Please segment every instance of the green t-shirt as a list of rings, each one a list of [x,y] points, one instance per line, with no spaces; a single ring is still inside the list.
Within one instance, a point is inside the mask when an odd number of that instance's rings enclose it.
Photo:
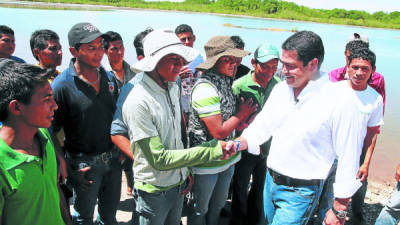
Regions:
[[[37,135],[42,147],[43,156],[39,157],[20,153],[12,149],[0,138],[0,215],[2,218],[2,224],[7,225],[41,225],[45,224],[60,225],[64,224],[61,214],[60,205],[60,200],[57,185],[57,165],[54,147],[47,129],[39,128]]]
[[[235,81],[232,86],[234,94],[238,97],[243,97],[246,101],[249,97],[253,99],[253,102],[257,102],[258,106],[256,113],[261,111],[271,92],[273,88],[276,84],[280,82],[280,79],[275,76],[272,77],[268,84],[266,88],[261,87],[260,85],[253,80],[252,75],[254,71],[250,71],[248,74]],[[262,155],[267,156],[268,154],[271,142],[271,139],[270,139],[261,146],[262,151]]]

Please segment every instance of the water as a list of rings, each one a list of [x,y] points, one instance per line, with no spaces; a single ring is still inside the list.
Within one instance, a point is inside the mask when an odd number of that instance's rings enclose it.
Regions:
[[[311,30],[320,35],[323,40],[326,52],[322,70],[328,71],[345,65],[344,50],[347,38],[351,33],[356,32],[368,35],[370,42],[370,48],[377,54],[377,71],[385,76],[387,100],[385,119],[385,124],[379,137],[375,151],[371,168],[371,179],[391,179],[394,173],[394,169],[400,160],[400,147],[398,138],[400,129],[400,101],[394,100],[400,96],[399,79],[396,63],[400,63],[400,31],[313,23],[249,18],[241,18],[192,13],[133,10],[90,11],[21,9],[0,8],[0,14],[3,19],[0,23],[14,28],[16,40],[16,48],[15,55],[24,59],[29,63],[37,63],[30,52],[29,43],[30,34],[36,29],[52,29],[59,34],[63,48],[63,62],[59,69],[61,70],[67,67],[71,56],[68,47],[67,33],[72,26],[79,22],[91,22],[103,32],[112,30],[120,33],[125,43],[125,58],[131,64],[136,62],[136,55],[132,44],[135,35],[147,27],[173,29],[178,25],[184,23],[191,25],[196,36],[195,48],[203,51],[203,45],[214,35],[238,35],[242,37],[246,44],[245,50],[253,51],[260,43],[267,41],[279,47],[286,38],[290,36],[292,32],[279,32],[260,29],[265,28],[270,28],[306,30]],[[237,28],[224,26],[225,23],[254,29]],[[247,57],[242,61],[249,66],[251,57]]]

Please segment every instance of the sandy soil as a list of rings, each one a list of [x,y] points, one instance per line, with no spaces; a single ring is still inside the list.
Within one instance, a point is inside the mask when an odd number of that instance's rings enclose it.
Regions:
[[[381,183],[370,181],[368,187],[364,208],[364,212],[366,212],[367,221],[367,225],[371,225],[374,224],[376,219],[385,203],[390,197],[394,190],[395,186],[394,182],[389,182]],[[117,215],[117,219],[120,225],[126,225],[130,224],[131,216],[131,211],[134,205],[132,197],[126,194],[126,184],[124,176],[122,185],[121,200],[118,209]],[[221,217],[220,224],[223,225],[228,225],[229,218],[225,217]],[[351,213],[350,211],[349,219],[346,223],[346,225],[352,225],[351,218]],[[182,217],[183,225],[186,225],[186,217]]]

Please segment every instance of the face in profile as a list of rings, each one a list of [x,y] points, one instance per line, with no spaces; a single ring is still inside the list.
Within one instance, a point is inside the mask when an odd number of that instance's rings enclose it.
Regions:
[[[41,65],[45,68],[55,68],[60,65],[61,65],[62,59],[62,48],[59,42],[59,40],[51,40],[47,41],[47,46],[44,50],[34,49],[34,53],[37,57]]]
[[[54,111],[58,108],[56,103],[53,98],[52,91],[49,83],[45,82],[43,85],[36,87],[34,92],[31,98],[31,102],[29,104],[25,104],[20,102],[19,103],[20,118],[25,121],[24,122],[32,127],[37,128],[49,128],[54,117]]]

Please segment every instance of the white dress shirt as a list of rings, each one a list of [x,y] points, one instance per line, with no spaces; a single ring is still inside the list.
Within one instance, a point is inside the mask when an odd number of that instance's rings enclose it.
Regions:
[[[253,154],[259,154],[259,146],[273,136],[270,152],[267,161],[267,166],[277,172],[293,178],[304,179],[326,179],[333,162],[337,157],[338,166],[334,188],[334,196],[340,198],[347,198],[352,196],[362,184],[356,177],[359,167],[359,161],[367,125],[361,121],[367,120],[374,115],[382,115],[382,111],[378,112],[380,106],[382,109],[382,98],[376,97],[376,104],[372,107],[364,107],[365,110],[369,109],[370,113],[360,113],[360,108],[363,103],[357,104],[357,95],[349,95],[354,91],[348,86],[331,83],[327,75],[323,74],[309,82],[296,99],[294,97],[293,88],[288,86],[286,82],[282,82],[275,86],[268,100],[261,111],[247,129],[245,129],[242,135],[248,142],[248,151]],[[382,124],[382,118],[378,116],[374,116],[370,124]],[[364,130],[359,128],[365,125]]]

